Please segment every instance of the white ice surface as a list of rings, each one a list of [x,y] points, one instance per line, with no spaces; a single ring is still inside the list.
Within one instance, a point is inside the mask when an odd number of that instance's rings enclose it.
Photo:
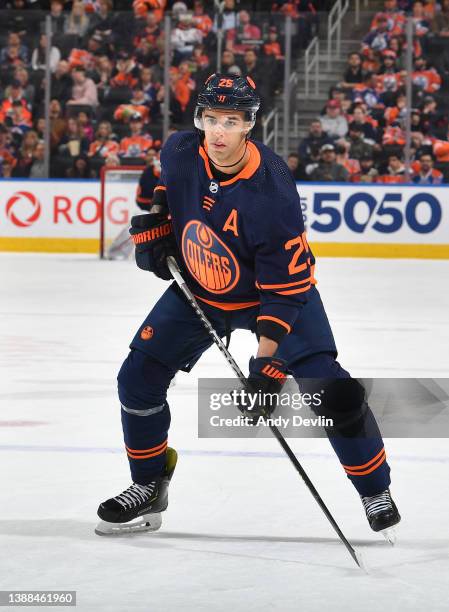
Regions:
[[[291,440],[291,444],[348,538],[362,553],[371,573],[367,577],[356,567],[311,496],[274,440],[198,440],[196,430],[196,377],[232,376],[218,351],[211,349],[189,375],[181,374],[170,394],[172,417],[170,444],[179,450],[180,458],[170,491],[170,505],[159,533],[108,539],[94,535],[97,503],[129,486],[128,465],[123,451],[119,409],[115,391],[115,377],[133,333],[166,285],[127,262],[101,262],[89,256],[0,255],[1,296],[0,301],[0,440],[1,464],[0,541],[0,589],[77,589],[79,610],[123,612],[134,611],[303,611],[356,612],[449,610],[449,451],[447,439],[386,440],[392,471],[392,490],[403,517],[394,549],[369,529],[358,497],[345,476],[327,440]],[[449,261],[320,259],[317,271],[320,289],[339,346],[341,363],[356,376],[449,377]],[[256,343],[247,332],[234,333],[230,348],[244,369]]]

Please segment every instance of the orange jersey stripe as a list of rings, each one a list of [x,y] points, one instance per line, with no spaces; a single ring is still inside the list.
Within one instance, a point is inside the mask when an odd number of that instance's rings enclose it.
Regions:
[[[155,452],[142,455],[140,454],[137,455],[129,452],[127,452],[128,456],[133,459],[146,459],[154,457],[162,454],[166,451],[168,442],[165,442],[165,443],[161,449]]]
[[[257,288],[266,289],[280,289],[289,287],[293,287],[301,284],[308,283],[312,281],[312,276],[309,276],[309,277],[303,280],[289,283],[281,284],[267,284],[261,285],[257,282],[256,281],[256,286]]]
[[[232,303],[223,303],[205,299],[205,298],[195,295],[196,298],[206,303],[222,310],[235,310],[247,308],[259,305],[261,303],[258,301],[254,302]]]
[[[154,191],[161,190],[166,191],[167,188],[166,187],[162,185],[159,185],[154,188]]]
[[[376,456],[375,456],[367,462],[361,465],[356,466],[346,465],[342,464],[343,468],[351,470],[356,470],[363,469],[368,467],[373,463],[385,452],[385,448],[383,446],[381,450]]]
[[[275,317],[266,315],[262,315],[262,316],[257,317],[257,321],[262,320],[267,320],[272,321],[284,327],[287,331],[287,333],[291,333],[291,326],[287,323]]]
[[[311,286],[310,282],[306,287],[302,288],[295,289],[286,291],[276,291],[275,293],[279,294],[280,295],[289,295],[301,293],[305,292],[309,290]]]
[[[159,449],[163,446],[167,444],[167,438],[165,441],[158,445],[154,447],[146,449],[143,449],[139,450],[130,448],[125,445],[125,447],[129,452],[136,453],[146,453],[155,451]]]
[[[386,461],[386,456],[385,451],[378,462],[368,469],[360,472],[361,471],[354,471],[346,469],[345,470],[348,475],[358,476],[370,474],[371,473],[379,467],[382,463]]]

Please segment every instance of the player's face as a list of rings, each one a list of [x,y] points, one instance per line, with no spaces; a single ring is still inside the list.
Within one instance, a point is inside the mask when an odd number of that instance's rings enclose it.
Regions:
[[[232,160],[241,150],[244,143],[248,128],[244,118],[244,113],[240,111],[229,111],[205,110],[203,117],[203,122],[205,137],[209,152],[212,158],[220,161],[227,160]]]

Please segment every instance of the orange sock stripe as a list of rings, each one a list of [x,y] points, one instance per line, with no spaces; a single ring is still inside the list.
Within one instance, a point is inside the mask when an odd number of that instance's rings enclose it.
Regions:
[[[135,455],[127,451],[128,456],[133,459],[146,459],[154,457],[162,454],[166,452],[167,447],[167,443],[165,443],[165,445],[159,450],[155,452],[143,455]]]
[[[342,464],[344,469],[354,470],[363,469],[368,467],[373,463],[385,452],[385,448],[383,446],[379,453],[367,462],[365,464],[353,466],[349,465],[346,465]]]
[[[130,448],[125,445],[126,450],[132,453],[138,454],[142,453],[146,453],[153,452],[159,450],[162,446],[167,445],[167,439],[160,444],[154,447],[140,450]]]
[[[386,461],[386,456],[385,451],[378,462],[368,469],[363,471],[353,471],[346,469],[345,470],[348,475],[359,476],[366,475],[371,473],[375,470],[383,463]]]

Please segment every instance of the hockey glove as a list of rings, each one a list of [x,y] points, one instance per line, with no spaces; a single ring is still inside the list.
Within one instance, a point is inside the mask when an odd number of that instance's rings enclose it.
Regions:
[[[248,390],[251,396],[250,401],[246,401],[247,406],[241,406],[242,411],[246,417],[252,418],[253,425],[257,423],[257,419],[261,416],[268,418],[278,405],[278,396],[287,378],[286,371],[286,362],[280,359],[271,357],[263,357],[255,358],[251,357],[249,365]]]
[[[178,253],[176,242],[174,237],[172,224],[166,213],[157,213],[155,214],[144,214],[131,217],[131,227],[129,231],[135,246],[135,255],[137,266],[144,270],[150,271],[163,280],[170,280],[172,276],[168,268],[166,261],[167,256],[172,255],[176,257]]]

